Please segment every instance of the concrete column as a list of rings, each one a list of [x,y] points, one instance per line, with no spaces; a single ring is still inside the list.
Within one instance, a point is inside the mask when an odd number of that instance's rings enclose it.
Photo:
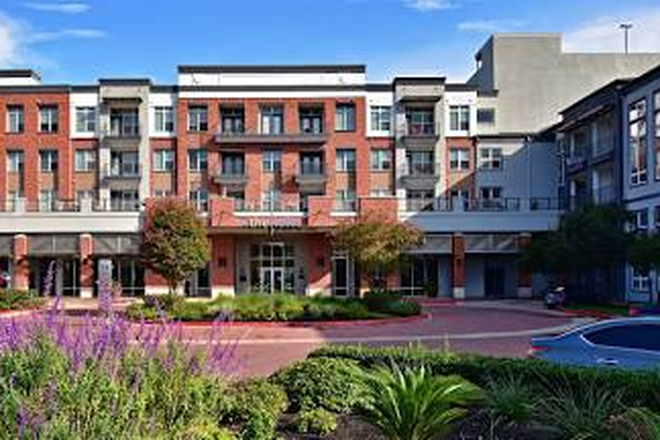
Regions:
[[[529,271],[519,267],[518,280],[518,298],[532,298],[532,273]],[[532,238],[530,233],[521,233],[518,239],[518,244],[520,254],[527,248],[531,245]]]
[[[13,241],[13,245],[12,288],[16,290],[29,290],[29,264],[27,260],[28,242],[27,236],[23,234],[14,235]]]
[[[83,298],[92,298],[94,289],[94,261],[92,257],[93,253],[93,238],[91,234],[84,233],[79,235],[79,248],[80,260],[79,275],[80,297]]]
[[[462,234],[458,233],[452,237],[452,281],[453,295],[454,299],[465,299],[466,295],[465,287],[466,285],[466,272],[465,249],[465,238]]]

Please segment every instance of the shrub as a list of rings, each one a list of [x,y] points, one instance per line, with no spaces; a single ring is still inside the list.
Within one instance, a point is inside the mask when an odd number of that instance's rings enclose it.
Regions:
[[[275,438],[276,426],[272,419],[269,418],[268,415],[262,412],[256,412],[251,414],[249,419],[245,423],[241,431],[241,439],[246,440],[272,440]]]
[[[403,316],[413,316],[419,314],[421,310],[421,306],[416,302],[404,300],[399,293],[381,289],[368,291],[365,296],[364,300],[369,310],[376,313],[381,313],[386,315]]]
[[[302,434],[313,434],[321,436],[325,436],[330,434],[336,430],[337,426],[337,419],[334,414],[322,408],[317,408],[317,409],[302,411],[296,416],[296,427],[298,432]]]
[[[144,303],[145,307],[149,308],[158,309],[167,312],[174,310],[174,308],[184,302],[184,298],[181,296],[170,294],[164,295],[148,295],[144,297]]]
[[[494,426],[504,423],[516,425],[522,425],[531,421],[534,413],[536,397],[533,388],[523,382],[520,378],[514,377],[495,380],[490,380],[485,387],[485,406],[490,416]]]
[[[611,418],[609,425],[614,433],[620,437],[617,438],[628,440],[656,440],[660,438],[660,416],[646,408],[631,408],[622,414]]]
[[[579,392],[571,388],[553,389],[553,396],[542,400],[538,407],[538,415],[539,419],[550,425],[559,429],[565,438],[594,439],[603,440],[607,439],[615,440],[621,438],[613,432],[608,423],[613,415],[620,413],[624,407],[621,393],[604,390],[599,387],[593,386]]]
[[[476,403],[482,396],[481,390],[469,382],[457,376],[432,376],[424,366],[413,369],[401,369],[394,364],[391,368],[379,367],[365,375],[370,404],[365,405],[364,413],[367,419],[381,430],[389,439],[428,440],[437,438],[447,433],[454,423],[462,419],[467,413],[467,407]]]
[[[477,355],[463,355],[433,351],[421,348],[344,346],[330,346],[321,348],[310,354],[311,359],[317,357],[354,360],[366,368],[394,362],[403,368],[424,365],[436,375],[459,375],[481,387],[486,387],[491,380],[503,380],[514,377],[527,384],[540,394],[547,394],[549,390],[560,388],[570,388],[577,394],[588,391],[593,387],[613,393],[621,393],[625,404],[632,407],[660,408],[660,371],[637,372],[565,366],[559,365],[536,359],[515,359],[495,358]]]
[[[212,418],[206,417],[201,417],[193,420],[193,421],[185,432],[183,438],[193,440],[236,440],[234,433],[227,429],[218,425]]]
[[[327,358],[316,358],[298,362],[293,365],[278,372],[271,378],[274,382],[281,385],[289,397],[293,411],[308,410],[323,408],[333,412],[346,413],[364,401],[365,391],[360,379],[362,373],[357,362],[348,360]]]
[[[14,310],[38,307],[44,304],[45,300],[42,296],[41,298],[36,291],[29,290],[0,289],[0,311],[7,310]]]
[[[263,413],[270,419],[276,422],[289,405],[286,393],[281,387],[264,379],[251,379],[238,384],[235,389],[235,401],[234,414],[236,419],[240,421],[248,420],[255,413]]]

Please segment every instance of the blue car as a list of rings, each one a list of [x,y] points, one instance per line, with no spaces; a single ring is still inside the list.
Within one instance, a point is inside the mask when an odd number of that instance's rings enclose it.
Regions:
[[[557,363],[572,365],[630,369],[660,369],[660,317],[636,317],[601,321],[572,330],[558,336],[532,338],[531,343],[530,355],[534,357]]]

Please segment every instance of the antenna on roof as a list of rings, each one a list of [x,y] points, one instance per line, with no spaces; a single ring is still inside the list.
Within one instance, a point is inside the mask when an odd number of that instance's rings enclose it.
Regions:
[[[621,23],[618,28],[624,30],[624,50],[627,55],[629,52],[629,33],[632,28],[633,28],[633,24],[631,23]]]

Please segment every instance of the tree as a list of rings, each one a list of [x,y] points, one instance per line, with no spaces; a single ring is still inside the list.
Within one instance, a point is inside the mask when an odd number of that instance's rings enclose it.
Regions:
[[[548,274],[562,274],[578,276],[586,274],[590,276],[599,271],[605,275],[608,286],[612,286],[612,272],[615,267],[624,263],[629,255],[631,236],[626,230],[626,225],[630,218],[629,213],[618,205],[592,205],[562,215],[558,229],[537,237],[523,254],[522,262],[529,269]]]
[[[206,265],[210,256],[209,244],[204,223],[199,219],[194,209],[184,201],[171,198],[156,201],[148,207],[145,223],[142,232],[140,253],[143,264],[161,276],[167,281],[169,294],[174,294],[182,283],[189,278],[192,274]]]
[[[335,233],[335,246],[340,250],[346,251],[356,262],[361,270],[365,271],[369,278],[370,287],[376,286],[380,277],[391,273],[400,265],[404,252],[422,243],[423,233],[416,228],[408,224],[382,220],[374,218],[361,218],[356,223],[341,225]]]

